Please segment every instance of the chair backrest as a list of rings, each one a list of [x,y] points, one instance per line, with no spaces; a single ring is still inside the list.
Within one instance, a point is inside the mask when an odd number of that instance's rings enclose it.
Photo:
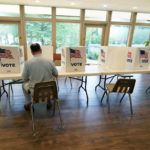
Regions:
[[[46,82],[36,83],[34,88],[33,101],[37,103],[39,102],[51,100],[57,99],[58,97],[56,82],[54,81],[50,81]]]
[[[133,92],[136,80],[134,79],[118,79],[112,91],[113,92],[129,93],[132,93]]]

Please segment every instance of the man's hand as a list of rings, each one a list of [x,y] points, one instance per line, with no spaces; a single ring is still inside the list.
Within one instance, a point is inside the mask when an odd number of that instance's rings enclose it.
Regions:
[[[28,82],[30,80],[28,79],[24,79],[24,82]]]

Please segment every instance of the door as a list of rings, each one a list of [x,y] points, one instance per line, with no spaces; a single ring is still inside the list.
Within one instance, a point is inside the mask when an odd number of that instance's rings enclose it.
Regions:
[[[97,63],[100,47],[102,44],[103,46],[104,38],[104,34],[105,26],[90,25],[86,25],[86,29],[85,27],[86,30],[85,35],[86,33],[85,39],[86,53],[86,57],[87,63],[93,64]]]

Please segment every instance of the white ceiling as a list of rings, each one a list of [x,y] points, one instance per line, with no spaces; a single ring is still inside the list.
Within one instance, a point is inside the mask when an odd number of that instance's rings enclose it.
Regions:
[[[3,4],[15,4],[32,5],[49,6],[61,7],[78,8],[87,8],[91,9],[106,10],[114,10],[127,11],[144,12],[150,12],[150,0],[40,0],[40,2],[35,2],[35,0],[0,0],[0,3]],[[133,9],[136,5],[137,9]],[[106,7],[102,6],[105,5],[104,4],[108,6]]]

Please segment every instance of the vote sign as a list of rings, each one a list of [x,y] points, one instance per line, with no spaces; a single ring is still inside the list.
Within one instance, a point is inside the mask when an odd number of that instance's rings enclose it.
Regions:
[[[19,47],[6,46],[8,47],[4,46],[0,46],[0,73],[20,73],[22,70],[24,63],[24,52],[23,47],[17,46]]]
[[[66,72],[83,71],[85,70],[86,56],[86,48],[82,46],[80,47],[64,47],[62,48],[61,59],[61,65]]]

